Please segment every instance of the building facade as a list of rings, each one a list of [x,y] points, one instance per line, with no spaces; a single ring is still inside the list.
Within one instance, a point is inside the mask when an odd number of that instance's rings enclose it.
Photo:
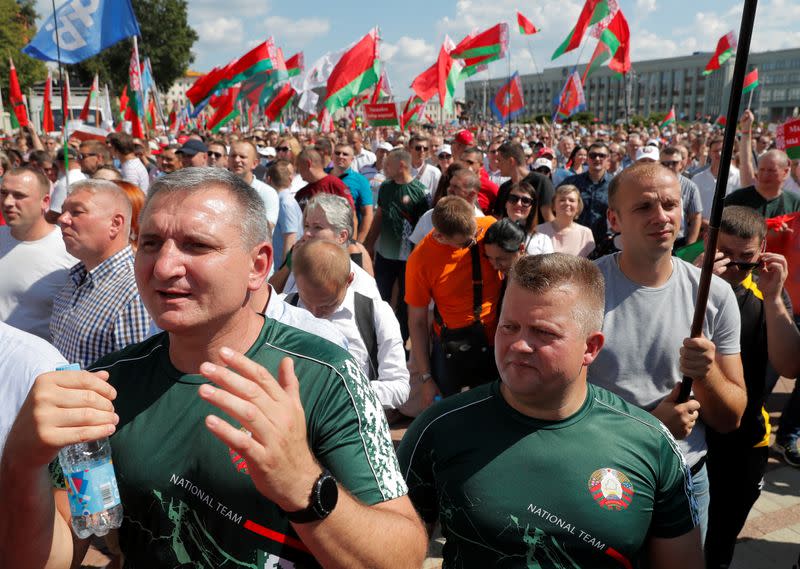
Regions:
[[[186,92],[195,82],[198,78],[202,77],[204,73],[188,70],[183,75],[176,80],[166,93],[162,93],[162,105],[166,112],[172,109],[175,103],[182,104],[186,101]]]
[[[592,74],[584,86],[587,110],[604,122],[623,121],[626,116],[626,106],[630,115],[648,116],[652,113],[666,113],[673,105],[679,120],[693,120],[708,117],[712,119],[726,113],[734,62],[733,57],[718,70],[707,76],[702,73],[712,54],[707,52],[680,57],[634,62],[630,73],[624,79],[605,66]],[[800,106],[800,48],[749,54],[748,70],[757,67],[759,74],[759,86],[753,93],[752,107],[761,121],[778,122],[797,113]],[[545,69],[541,74],[520,75],[526,112],[522,118],[541,114],[552,115],[556,101],[572,68],[572,66]],[[508,78],[468,81],[465,85],[466,108],[471,117],[490,116],[488,109],[489,101]],[[747,104],[749,95],[743,97],[741,111]],[[582,76],[586,65],[580,65],[576,69]]]

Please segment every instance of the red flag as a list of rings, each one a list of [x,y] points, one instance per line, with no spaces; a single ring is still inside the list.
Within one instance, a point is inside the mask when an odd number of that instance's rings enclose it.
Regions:
[[[628,24],[621,10],[619,10],[603,33],[607,37],[610,32],[620,42],[609,64],[609,68],[618,73],[626,74],[631,68],[630,53],[630,33]]]
[[[517,10],[517,20],[519,28],[520,33],[524,35],[531,35],[537,33],[538,31],[530,20],[523,15]]]
[[[556,114],[557,120],[564,120],[585,107],[586,103],[580,77],[576,70],[568,78],[560,95],[558,108]]]
[[[98,75],[96,74],[91,85],[91,87],[86,99],[82,110],[79,117],[81,121],[87,122],[89,117],[89,113],[91,104],[94,100],[97,95],[99,88],[98,79]]]
[[[377,83],[380,73],[379,45],[377,27],[367,34],[351,48],[344,53],[334,67],[327,81],[325,105],[330,114],[341,108],[345,107],[350,100],[361,92]]]
[[[27,112],[21,91],[15,66],[10,57],[10,75],[9,79],[10,83],[9,92],[9,98],[13,108],[14,114],[19,125],[19,127],[26,127],[29,125]]]
[[[731,31],[719,39],[714,53],[703,71],[703,75],[707,75],[720,68],[733,54],[737,46],[737,40],[735,32]]]
[[[50,71],[48,71],[45,87],[43,107],[42,126],[42,130],[44,133],[53,132],[55,129],[54,120],[52,110],[52,79]]]
[[[515,72],[510,81],[498,90],[496,95],[490,104],[491,111],[503,125],[510,119],[515,118],[524,112],[524,103],[522,93],[521,84],[518,73]]]
[[[280,115],[282,111],[290,102],[292,98],[296,93],[292,87],[287,81],[278,92],[274,94],[265,109],[265,114],[269,122],[275,121]]]
[[[222,95],[216,97],[215,113],[207,124],[207,128],[213,130],[222,126],[237,115],[236,103],[240,89],[237,87],[231,87],[225,91]]]

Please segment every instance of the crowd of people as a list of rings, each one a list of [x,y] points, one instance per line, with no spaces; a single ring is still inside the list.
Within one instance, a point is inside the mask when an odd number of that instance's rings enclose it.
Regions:
[[[0,509],[21,515],[0,517],[0,557],[15,567],[69,567],[82,559],[90,543],[72,535],[65,480],[55,456],[64,445],[109,436],[124,513],[123,525],[102,544],[118,566],[421,567],[435,523],[442,528],[445,567],[464,567],[729,567],[737,538],[763,484],[772,428],[763,406],[778,378],[800,374],[798,314],[783,286],[792,269],[784,255],[766,249],[769,233],[789,231],[789,215],[800,211],[800,163],[776,148],[770,131],[745,110],[729,173],[717,247],[690,263],[674,255],[706,237],[724,140],[716,126],[700,122],[666,129],[604,125],[414,125],[410,131],[344,126],[328,134],[306,129],[183,133],[138,139],[119,131],[100,139],[58,141],[27,129],[4,140],[0,158],[0,450]],[[800,391],[795,388],[782,415],[775,444],[789,465],[800,468]],[[702,336],[689,337],[704,256],[715,255]],[[411,423],[397,449],[389,429]],[[694,380],[690,398],[680,397],[685,376]],[[82,371],[53,371],[65,363],[79,363]]]

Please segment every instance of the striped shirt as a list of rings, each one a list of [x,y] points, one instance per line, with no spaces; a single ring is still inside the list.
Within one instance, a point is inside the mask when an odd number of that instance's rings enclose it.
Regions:
[[[132,249],[128,246],[107,259],[89,272],[82,261],[70,269],[70,277],[55,298],[50,326],[53,343],[69,362],[80,363],[84,369],[101,357],[148,338],[150,327],[150,318],[139,295],[134,276]]]

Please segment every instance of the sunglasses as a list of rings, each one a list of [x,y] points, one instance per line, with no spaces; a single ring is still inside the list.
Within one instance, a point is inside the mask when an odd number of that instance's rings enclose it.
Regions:
[[[589,158],[594,160],[595,159],[603,159],[608,158],[608,154],[604,153],[589,152],[588,155]]]
[[[418,145],[414,147],[416,151],[420,152],[427,151],[428,149],[428,147],[426,146]]]
[[[736,268],[739,270],[746,271],[752,270],[761,265],[761,261],[751,262],[745,262],[731,261],[727,264]]]
[[[335,151],[334,153],[336,156],[349,157],[350,155],[351,154],[345,151]]]
[[[528,196],[522,196],[514,194],[510,194],[507,199],[507,202],[515,206],[518,203],[525,207],[530,207],[533,203],[533,199]]]
[[[662,165],[668,168],[671,168],[679,165],[681,161],[677,160],[678,161],[661,161]]]
[[[209,157],[213,157],[216,159],[221,159],[223,156],[223,154],[218,152],[208,151],[207,154]]]
[[[286,146],[279,146],[281,147],[277,147],[276,150],[278,152],[286,152],[290,150],[290,147]]]
[[[438,156],[439,159],[452,159],[452,154],[446,153],[440,153]]]
[[[98,156],[98,154],[96,153],[82,153],[79,159],[84,159],[86,158]]]

